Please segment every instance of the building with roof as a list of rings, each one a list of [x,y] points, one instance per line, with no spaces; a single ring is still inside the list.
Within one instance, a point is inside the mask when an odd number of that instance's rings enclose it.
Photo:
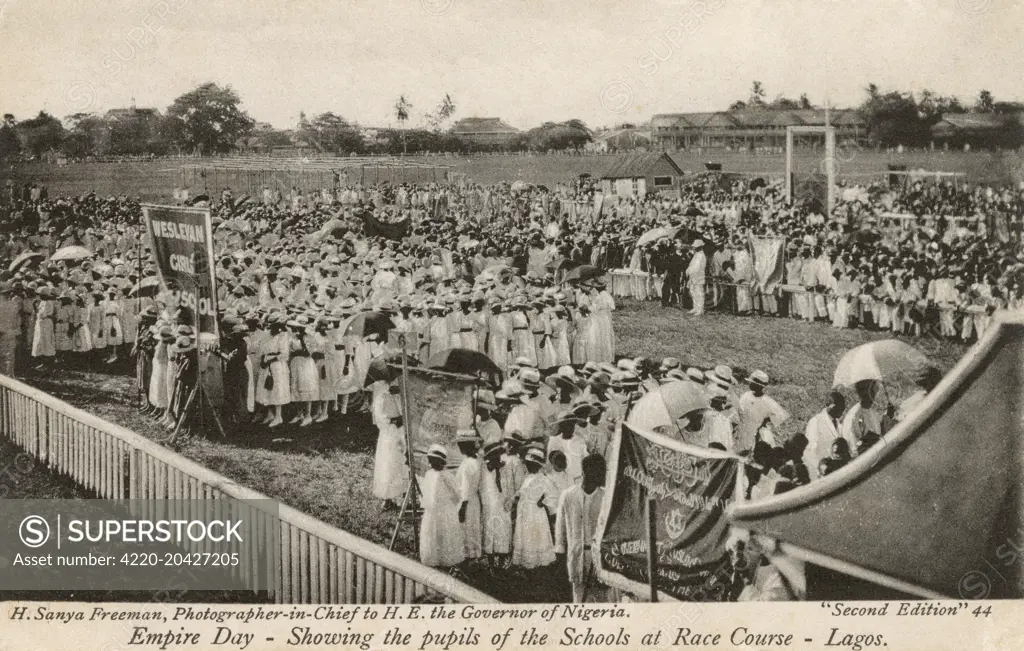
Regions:
[[[491,148],[502,148],[510,146],[514,140],[519,134],[520,130],[507,124],[500,118],[484,118],[471,117],[458,120],[451,128],[450,133],[455,136],[476,146]]]
[[[683,171],[667,153],[642,153],[623,155],[615,158],[600,176],[602,191],[605,195],[642,198],[651,192],[662,192],[669,193],[678,192]]]
[[[651,136],[654,148],[663,151],[725,148],[732,149],[785,148],[786,128],[793,126],[826,126],[826,113],[825,109],[783,109],[754,108],[732,111],[658,114],[651,118]],[[830,111],[828,123],[836,129],[837,142],[865,141],[867,134],[866,123],[856,109],[836,109]]]
[[[594,135],[593,140],[584,146],[585,151],[597,153],[602,153],[624,151],[647,151],[651,146],[650,130],[627,127],[625,128],[613,129]]]
[[[982,147],[1020,147],[1022,131],[1022,114],[1016,113],[999,114],[993,113],[947,113],[929,130],[936,144],[960,147],[967,145]]]

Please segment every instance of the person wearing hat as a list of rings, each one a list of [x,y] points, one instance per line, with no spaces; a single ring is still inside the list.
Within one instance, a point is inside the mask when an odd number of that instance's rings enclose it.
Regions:
[[[478,454],[481,441],[478,433],[473,429],[458,430],[455,441],[463,457],[456,472],[456,485],[459,501],[458,518],[462,526],[465,555],[467,559],[480,558],[483,554],[483,538],[480,488],[482,468]]]
[[[560,495],[567,489],[574,485],[573,478],[567,473],[567,461],[566,454],[561,450],[550,450],[548,453],[548,465],[545,472],[554,484],[556,488],[556,492]]]
[[[153,367],[153,356],[157,341],[153,331],[157,317],[157,312],[155,308],[150,307],[140,313],[138,327],[131,356],[135,359],[136,375],[136,385],[139,401],[138,408],[141,413],[150,413],[153,408],[149,401],[149,383]],[[84,300],[81,306],[84,310]]]
[[[578,482],[582,477],[582,460],[587,454],[587,444],[581,437],[576,436],[576,427],[582,423],[576,413],[569,410],[560,413],[555,423],[555,435],[551,436],[548,442],[547,451],[549,456],[555,450],[561,451],[566,456],[567,473],[572,482]]]
[[[689,313],[696,316],[703,315],[705,308],[705,289],[707,260],[704,251],[704,241],[698,238],[692,244],[693,255],[686,269],[687,285],[693,305]]]
[[[74,350],[71,327],[75,311],[73,296],[67,289],[58,294],[54,320],[54,338],[55,348],[59,357],[59,361],[65,362],[69,361],[67,353]]]
[[[396,395],[385,394],[375,419],[378,430],[378,436],[375,450],[372,492],[374,496],[382,501],[382,510],[397,510],[395,501],[404,494],[408,481],[406,465],[405,442],[402,414]]]
[[[57,306],[54,300],[54,293],[49,287],[45,286],[36,291],[39,298],[36,308],[35,324],[33,332],[31,354],[37,362],[39,368],[43,368],[43,362],[53,358],[56,354],[55,325],[55,317]]]
[[[170,385],[168,381],[168,371],[170,351],[169,347],[177,338],[169,324],[157,327],[152,364],[152,370],[149,378],[148,393],[148,401],[152,407],[151,414],[158,419],[162,419],[170,401]]]
[[[309,319],[304,315],[300,315],[295,319],[287,323],[290,330],[289,347],[290,402],[299,404],[300,409],[289,422],[305,428],[312,423],[312,403],[319,400],[320,393],[319,386],[320,377],[315,361],[312,357],[313,350],[310,345],[312,332],[309,327]]]
[[[506,465],[505,446],[502,440],[485,444],[484,453],[485,466],[482,473],[479,493],[480,497],[483,528],[483,553],[495,567],[504,568],[511,550],[512,523],[511,508],[515,493],[517,489],[511,469]]]
[[[738,419],[731,403],[731,396],[727,391],[715,384],[707,388],[705,395],[708,399],[710,408],[706,414],[708,425],[708,446],[717,443],[722,450],[731,451],[735,450],[735,426]]]
[[[463,530],[458,517],[458,495],[453,475],[446,468],[448,455],[446,450],[442,445],[432,444],[427,453],[428,468],[419,483],[422,499],[423,513],[420,526],[420,562],[430,567],[449,568],[461,564],[465,559],[465,547],[463,537]]]
[[[736,450],[741,451],[752,450],[758,432],[770,432],[770,429],[761,429],[766,419],[771,421],[773,428],[777,428],[790,418],[790,413],[771,397],[764,393],[769,383],[769,377],[764,371],[754,370],[748,377],[749,390],[745,392],[740,396],[737,406]],[[768,445],[776,445],[775,440],[767,440]]]
[[[563,556],[572,590],[574,603],[582,603],[586,601],[600,602],[605,601],[604,589],[597,579],[594,563],[593,547],[597,544],[596,540],[598,520],[605,493],[606,464],[603,456],[599,454],[590,454],[582,460],[583,477],[580,483],[569,488],[561,494],[556,510],[555,535],[555,555]]]
[[[168,411],[171,415],[167,423],[167,429],[179,429],[184,436],[189,433],[199,405],[191,400],[198,381],[198,359],[195,336],[179,330],[179,334],[169,352],[171,357],[170,366],[174,371],[173,381]]]
[[[480,390],[477,395],[475,404],[476,412],[475,416],[476,428],[481,437],[484,446],[497,442],[501,442],[503,435],[502,428],[494,418],[494,414],[498,408],[494,394],[489,390]]]
[[[124,335],[123,326],[120,315],[120,307],[118,299],[118,291],[113,285],[107,288],[105,297],[101,301],[99,307],[102,312],[102,324],[107,347],[111,348],[111,356],[106,360],[106,364],[112,364],[117,362],[119,358],[119,348],[124,342]]]
[[[513,537],[511,565],[527,569],[546,568],[556,561],[552,528],[552,521],[559,499],[555,485],[545,473],[541,472],[546,462],[546,455],[543,449],[531,446],[526,453],[524,461],[527,475],[515,498],[515,522]]]
[[[291,349],[291,338],[288,332],[285,318],[283,312],[273,312],[268,316],[267,323],[268,335],[259,349],[259,372],[257,378],[255,401],[266,407],[267,412],[262,422],[272,428],[283,425],[282,407],[291,401],[291,390],[289,368],[289,360]]]
[[[525,299],[517,298],[510,307],[509,315],[511,330],[510,356],[518,362],[521,358],[526,360],[535,367],[537,363],[537,349],[529,317],[527,313]]]

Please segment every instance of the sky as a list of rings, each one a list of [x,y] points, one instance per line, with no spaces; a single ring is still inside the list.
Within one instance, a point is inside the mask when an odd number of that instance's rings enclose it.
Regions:
[[[526,129],[544,122],[580,118],[593,127],[645,121],[654,113],[723,110],[733,101],[747,98],[752,80],[762,81],[768,99],[806,93],[813,103],[844,107],[859,105],[871,81],[885,90],[932,90],[971,102],[984,87],[998,100],[1024,99],[1020,62],[1024,61],[1024,2],[1005,0],[137,0],[0,0],[0,111],[26,119],[42,109],[57,116],[135,105],[165,109],[177,96],[208,80],[234,87],[252,118],[283,128],[295,127],[301,110],[309,116],[329,110],[366,126],[394,126],[393,103],[403,94],[413,105],[409,126],[421,126],[447,92],[456,104],[455,117],[498,117]]]

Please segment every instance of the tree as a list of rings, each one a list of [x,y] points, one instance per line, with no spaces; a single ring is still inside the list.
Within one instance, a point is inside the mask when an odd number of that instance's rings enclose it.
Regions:
[[[592,135],[583,122],[577,119],[572,119],[562,123],[547,122],[540,126],[525,132],[524,137],[515,143],[517,147],[541,151],[556,150],[579,149],[586,143],[592,141]]]
[[[774,109],[794,110],[802,107],[797,100],[790,99],[780,95],[774,99],[768,106],[769,108]]]
[[[437,108],[433,113],[427,113],[426,118],[427,122],[431,129],[436,132],[441,130],[442,125],[456,112],[456,107],[449,94],[446,94]]]
[[[975,112],[989,113],[994,111],[995,107],[994,97],[990,91],[983,89],[980,92],[975,104]]]
[[[67,133],[61,148],[67,156],[79,158],[102,155],[106,154],[109,148],[110,131],[105,122],[101,117],[91,113],[76,113],[65,118]]]
[[[178,97],[168,109],[166,120],[166,131],[172,143],[182,148],[202,153],[216,152],[221,153],[229,151],[235,146],[235,142],[250,131],[255,122],[241,107],[241,98],[229,85],[222,87],[209,81]]]
[[[813,109],[814,107],[810,101],[807,94],[803,92],[799,99],[799,109]]]
[[[894,91],[882,95],[873,84],[867,88],[869,97],[861,106],[859,110],[867,125],[868,138],[884,146],[901,145],[919,145],[928,142],[928,127],[921,118],[918,105],[911,94]]]
[[[16,121],[14,115],[9,113],[5,113],[0,127],[0,159],[5,159],[17,156],[20,152],[20,142],[15,131]]]
[[[404,155],[407,151],[405,136],[405,131],[404,124],[408,121],[412,105],[402,94],[394,106],[395,116],[402,128],[403,138],[403,153]]]
[[[741,111],[747,108],[747,103],[741,100],[737,100],[728,107],[728,111],[732,112],[735,111]]]
[[[305,122],[305,128],[299,130],[299,137],[319,150],[345,154],[352,153],[361,153],[365,148],[362,137],[357,128],[342,117],[330,112],[326,112],[316,116],[310,121],[305,121],[304,114],[300,120],[300,125]]]
[[[930,90],[925,89],[921,94],[921,98],[918,102],[918,114],[922,121],[929,127],[940,121],[943,115],[950,113],[965,113],[966,109],[960,103],[956,97],[939,95]]]
[[[18,135],[23,147],[36,157],[40,157],[45,153],[59,149],[64,138],[65,132],[64,127],[58,119],[41,110],[35,118],[17,123],[15,130]]]
[[[764,103],[765,92],[763,85],[760,81],[755,80],[752,84],[748,101],[748,105],[757,106],[765,106],[765,101]]]

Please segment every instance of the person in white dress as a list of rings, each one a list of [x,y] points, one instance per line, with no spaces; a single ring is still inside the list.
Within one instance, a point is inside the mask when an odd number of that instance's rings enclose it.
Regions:
[[[53,299],[55,293],[50,287],[42,287],[38,292],[39,299],[36,310],[32,344],[32,357],[37,358],[52,358],[56,355],[55,336],[55,320],[56,304]]]
[[[407,473],[403,420],[397,397],[389,393],[384,393],[379,413],[375,415],[379,432],[375,451],[372,490],[374,496],[382,501],[382,510],[392,510],[396,508],[395,501],[404,494],[408,482]]]
[[[275,312],[268,317],[269,336],[263,341],[260,353],[260,368],[257,380],[256,402],[265,405],[268,409],[264,422],[271,428],[283,425],[282,406],[289,403],[291,399],[291,392],[289,372],[290,336],[287,332],[283,313]]]
[[[531,448],[526,452],[525,463],[527,475],[516,496],[516,511],[511,564],[515,566],[530,569],[550,566],[556,560],[551,521],[557,507],[558,497],[556,487],[549,477],[541,471],[545,464],[546,458],[544,451],[538,448]]]
[[[481,441],[476,431],[470,429],[457,431],[456,443],[463,458],[456,472],[456,483],[460,502],[458,515],[462,528],[466,559],[480,558],[483,554],[482,509],[480,491],[482,467],[478,454]]]
[[[694,253],[686,270],[687,286],[693,302],[693,306],[689,313],[693,315],[703,315],[705,307],[705,290],[707,259],[703,250],[704,242],[699,239],[693,242],[692,247]]]
[[[511,550],[511,540],[512,530],[511,509],[516,490],[512,469],[506,465],[504,457],[505,449],[503,442],[495,442],[487,445],[484,450],[485,465],[480,484],[480,497],[482,509],[483,537],[483,553],[491,559],[493,564],[499,567],[505,567]]]
[[[422,494],[423,513],[420,528],[420,563],[432,567],[453,567],[465,561],[465,549],[461,527],[458,518],[458,495],[453,475],[446,469],[447,459],[447,452],[444,447],[436,444],[430,447],[427,454],[429,468],[419,483]]]
[[[576,428],[580,421],[577,415],[571,411],[565,411],[559,414],[556,423],[557,436],[553,436],[548,440],[547,451],[549,457],[553,451],[560,451],[565,455],[566,463],[566,473],[571,482],[576,483],[582,480],[582,460],[587,454],[587,445],[584,439],[575,435]]]

